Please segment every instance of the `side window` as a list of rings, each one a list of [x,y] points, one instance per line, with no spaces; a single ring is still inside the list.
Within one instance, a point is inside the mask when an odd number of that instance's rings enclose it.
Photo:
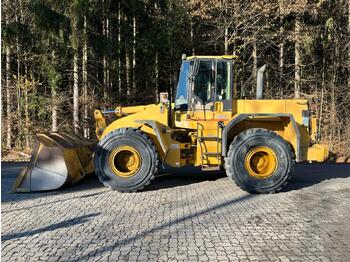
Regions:
[[[216,100],[219,101],[225,100],[227,99],[231,99],[231,85],[230,81],[231,77],[231,62],[219,61],[217,63],[217,67],[216,88]]]
[[[188,77],[190,65],[190,61],[183,61],[181,68],[178,82],[176,95],[175,102],[175,108],[178,109],[182,109],[186,108],[187,110],[188,98],[188,88],[189,84],[188,83]]]
[[[194,82],[193,96],[196,110],[202,110],[203,108],[203,104],[205,105],[205,109],[210,109],[213,105],[213,91],[212,93],[214,82],[214,76],[215,71],[214,70],[213,61],[199,61],[199,66],[198,71],[195,77]]]

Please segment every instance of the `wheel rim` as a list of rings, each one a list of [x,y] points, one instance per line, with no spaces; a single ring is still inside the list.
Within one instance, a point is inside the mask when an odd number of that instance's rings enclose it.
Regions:
[[[278,161],[276,156],[273,150],[267,147],[263,146],[259,146],[254,148],[249,151],[245,158],[245,167],[249,174],[249,175],[259,179],[264,179],[272,176],[275,171],[276,170],[278,165]]]
[[[109,156],[109,165],[115,175],[121,177],[126,178],[134,176],[139,170],[141,166],[141,157],[138,151],[132,147],[128,146],[122,146],[113,150]]]

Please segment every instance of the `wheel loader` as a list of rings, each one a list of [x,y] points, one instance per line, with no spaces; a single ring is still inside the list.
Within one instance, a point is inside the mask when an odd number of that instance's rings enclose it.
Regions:
[[[224,169],[228,177],[240,188],[250,193],[272,193],[280,191],[291,177],[295,162],[310,161],[323,162],[328,156],[328,150],[325,145],[317,144],[316,138],[317,130],[316,120],[309,108],[309,101],[304,99],[271,100],[263,99],[263,74],[265,66],[258,69],[256,99],[233,99],[233,66],[237,57],[225,55],[220,56],[183,56],[174,103],[168,101],[167,93],[160,93],[160,102],[156,104],[125,107],[117,106],[112,112],[95,110],[96,131],[97,143],[78,136],[65,133],[38,134],[37,144],[30,165],[22,171],[14,186],[16,192],[38,191],[56,189],[67,183],[76,183],[93,171],[106,187],[123,192],[135,192],[147,186],[156,175],[162,163],[172,167],[182,167],[188,165],[198,166],[205,171]],[[107,123],[105,116],[113,112],[114,120]]]

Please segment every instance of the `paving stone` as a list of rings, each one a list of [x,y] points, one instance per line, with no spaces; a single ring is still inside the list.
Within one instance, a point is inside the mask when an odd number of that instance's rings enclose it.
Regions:
[[[21,194],[10,193],[15,176],[7,176],[2,179],[2,239],[1,256],[2,261],[350,261],[350,179],[345,177],[303,184],[302,179],[298,180],[283,192],[271,195],[250,195],[236,187],[228,178],[220,174],[195,174],[174,176],[163,176],[155,179],[149,188],[141,192],[125,194],[110,190],[102,186],[95,177],[91,177],[74,186],[64,188],[58,191]]]

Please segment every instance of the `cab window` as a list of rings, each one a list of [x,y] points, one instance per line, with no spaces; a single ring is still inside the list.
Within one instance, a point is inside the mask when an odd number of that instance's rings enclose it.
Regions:
[[[231,77],[231,64],[230,62],[222,61],[218,61],[217,63],[217,67],[216,88],[216,101],[220,101],[224,100],[231,99],[231,85],[230,81]]]
[[[203,110],[203,105],[205,105],[205,109],[211,109],[213,105],[213,89],[215,74],[214,64],[213,61],[200,60],[199,62],[198,71],[195,76],[194,80],[193,97],[193,101],[196,110]]]

